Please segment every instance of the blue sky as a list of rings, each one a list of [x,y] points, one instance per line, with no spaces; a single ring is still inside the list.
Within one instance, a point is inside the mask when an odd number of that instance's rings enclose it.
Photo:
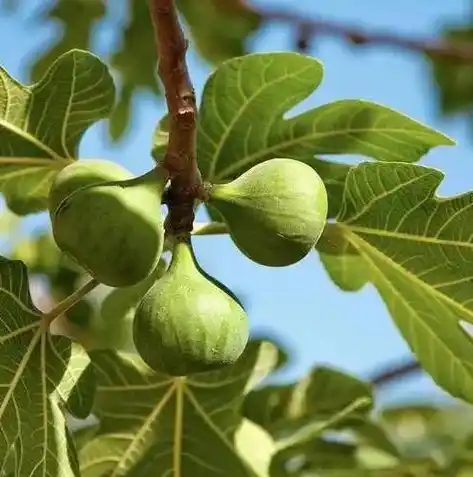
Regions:
[[[357,293],[342,293],[330,282],[315,253],[293,266],[281,269],[264,268],[253,263],[239,253],[227,236],[195,239],[197,256],[203,267],[237,293],[241,293],[248,304],[252,328],[256,331],[271,331],[281,338],[293,352],[293,360],[284,377],[292,377],[302,374],[314,363],[329,363],[345,370],[364,376],[381,364],[404,356],[410,351],[399,335],[375,289],[369,285]],[[442,195],[454,194],[473,188],[471,157],[473,150],[473,138],[464,119],[446,120],[438,117],[433,99],[435,90],[430,80],[428,63],[415,54],[385,47],[367,47],[356,49],[337,39],[318,38],[311,54],[323,61],[326,79],[313,95],[296,110],[344,98],[362,98],[383,103],[445,132],[459,141],[455,148],[441,148],[432,152],[423,160],[424,164],[441,169],[447,175],[439,190]],[[305,14],[343,22],[355,23],[378,29],[389,29],[404,35],[435,35],[443,22],[460,23],[468,14],[468,0],[400,0],[389,2],[337,0],[327,1],[303,0],[258,0],[257,4],[298,9]],[[91,128],[83,140],[81,151],[82,157],[101,157],[115,160],[136,173],[144,172],[151,164],[149,156],[150,139],[155,122],[164,112],[163,106],[149,95],[143,93],[135,107],[133,129],[125,142],[112,146],[105,136],[103,123]],[[0,17],[0,63],[19,79],[27,80],[25,66],[55,34],[56,30],[50,26],[35,23],[34,16],[39,6],[50,2],[34,0],[22,0],[20,10],[14,15]],[[292,47],[290,31],[280,27],[267,29],[251,41],[253,51],[287,50]],[[415,378],[393,391],[391,397],[428,395],[438,391],[428,378]],[[209,68],[191,51],[189,57],[189,65],[197,94],[201,93]],[[113,20],[109,19],[98,31],[94,51],[100,54],[106,52],[115,32]],[[27,219],[28,227],[49,226],[44,214]]]

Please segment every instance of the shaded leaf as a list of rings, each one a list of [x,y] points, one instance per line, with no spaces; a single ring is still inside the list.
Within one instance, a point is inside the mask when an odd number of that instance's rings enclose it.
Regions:
[[[193,0],[178,0],[176,3],[180,11],[189,25],[192,44],[205,60],[215,64],[236,56],[241,56],[247,52],[245,46],[247,37],[259,27],[261,19],[259,13],[240,0],[227,0],[223,2],[218,0],[201,0],[197,3]]]
[[[427,55],[431,62],[433,78],[436,83],[440,110],[445,114],[449,115],[455,113],[464,112],[470,110],[473,106],[473,66],[471,61],[461,61],[446,57],[440,57]],[[461,27],[447,28],[442,33],[443,39],[454,44],[455,42],[466,43],[473,42],[473,27]]]
[[[62,33],[54,36],[54,43],[40,55],[36,55],[34,60],[29,67],[30,69],[30,76],[33,81],[39,81],[46,72],[57,57],[73,49],[91,50],[92,30],[95,23],[103,18],[106,12],[104,0],[57,0],[52,3],[50,8],[45,10],[35,18],[42,23],[59,23],[61,27]]]
[[[56,174],[64,167],[76,159],[80,140],[89,126],[108,115],[112,109],[114,97],[114,85],[107,68],[96,56],[84,51],[73,50],[57,58],[41,80],[31,86],[24,86],[11,77],[4,69],[0,69],[0,190],[5,196],[7,204],[11,210],[21,215],[46,209],[49,188]]]
[[[128,6],[129,10],[125,27],[120,31],[120,35],[115,48],[111,53],[110,64],[118,76],[118,92],[117,105],[110,118],[109,129],[111,138],[116,140],[122,138],[128,129],[131,118],[130,114],[135,94],[142,89],[156,95],[160,95],[156,73],[156,54],[153,27],[149,15],[148,2],[141,0],[128,0]]]
[[[76,425],[75,427],[71,429],[72,433],[72,437],[74,441],[75,446],[78,451],[94,437],[98,431],[99,427],[99,423],[97,422],[92,423],[94,424],[90,424],[79,426]]]
[[[326,227],[336,229],[336,235],[342,235],[363,259],[364,271],[380,293],[401,333],[422,365],[439,385],[455,396],[473,402],[473,342],[460,326],[459,321],[473,322],[471,293],[473,254],[473,206],[473,194],[469,193],[450,198],[438,198],[434,194],[444,176],[440,171],[425,167],[399,163],[363,163],[350,170],[347,180],[343,206],[335,222]]]
[[[358,413],[360,409],[366,409],[366,404],[370,402],[370,398],[362,397],[356,399],[342,409],[328,417],[325,421],[319,422],[312,422],[300,428],[289,436],[283,439],[278,442],[278,450],[274,455],[271,464],[271,476],[280,476],[289,475],[288,466],[295,457],[302,458],[307,447],[317,439],[328,429],[342,424],[345,420]]]
[[[283,157],[298,159],[308,163],[318,170],[320,166],[315,154],[359,154],[387,162],[397,161],[414,162],[418,160],[434,146],[454,144],[452,140],[440,133],[402,114],[383,106],[364,100],[341,100],[312,109],[292,117],[284,117],[287,112],[309,96],[320,83],[323,75],[322,65],[315,59],[295,53],[264,53],[247,55],[227,61],[211,74],[205,85],[201,106],[198,133],[198,158],[203,178],[212,181],[227,181],[236,177],[254,165],[270,158]]]
[[[19,477],[40,475],[55,477],[59,475],[66,477],[78,476],[78,466],[74,448],[66,427],[65,418],[61,409],[67,402],[73,413],[85,415],[90,408],[91,381],[80,381],[90,361],[82,348],[72,345],[68,339],[61,337],[52,337],[41,325],[41,313],[34,307],[29,293],[26,267],[20,261],[9,261],[2,258],[0,262],[0,298],[1,302],[0,311],[0,403],[0,468],[3,474]]]
[[[305,376],[293,384],[275,385],[269,385],[251,392],[246,398],[244,404],[244,413],[246,417],[265,428],[274,435],[285,432],[313,420],[326,420],[361,398],[370,402],[372,398],[372,390],[371,385],[337,370],[321,366],[314,368]],[[356,411],[361,415],[365,415],[371,406],[367,405]]]
[[[384,408],[379,414],[379,418],[385,428],[396,442],[405,456],[417,458],[425,458],[435,455],[439,459],[445,462],[450,461],[461,454],[470,434],[473,421],[473,412],[469,406],[461,405],[452,405],[436,406],[425,404],[427,405],[408,405]]]
[[[364,417],[357,416],[353,416],[342,423],[343,428],[350,429],[356,437],[359,443],[383,452],[383,453],[396,458],[400,456],[399,450],[384,427],[377,423]]]
[[[89,443],[83,446],[80,455],[82,477],[118,475],[153,477],[171,472],[184,477],[209,477],[215,475],[252,476],[253,472],[238,454],[234,446],[235,432],[243,422],[239,411],[244,395],[248,391],[273,369],[277,361],[277,351],[270,343],[252,341],[239,361],[234,365],[219,371],[179,378],[156,374],[146,367],[136,355],[118,354],[106,351],[91,353],[97,374],[98,388],[95,411],[101,423],[98,433]]]

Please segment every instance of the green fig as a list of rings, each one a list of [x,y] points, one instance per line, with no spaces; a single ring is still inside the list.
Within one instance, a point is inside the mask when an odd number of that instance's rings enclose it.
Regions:
[[[244,310],[215,279],[210,280],[201,270],[196,261],[190,242],[178,240],[174,245],[171,263],[165,274],[150,288],[141,301],[136,311],[134,323],[133,336],[136,349],[146,363],[155,371],[175,376],[181,376],[216,370],[234,363],[244,351],[249,338],[248,319]]]
[[[49,192],[49,210],[54,238],[59,248],[73,259],[101,283],[114,287],[128,287],[140,282],[150,275],[156,266],[163,250],[164,236],[163,218],[160,212],[161,199],[166,180],[155,172],[136,178],[128,171],[117,164],[103,160],[82,160],[65,167],[56,177]]]
[[[306,256],[318,241],[326,224],[328,209],[328,200],[325,185],[315,170],[306,164],[295,160],[279,158],[266,161],[253,167],[231,182],[224,184],[217,184],[210,187],[208,204],[220,213],[228,227],[230,236],[242,253],[255,262],[267,266],[286,266],[296,263]]]

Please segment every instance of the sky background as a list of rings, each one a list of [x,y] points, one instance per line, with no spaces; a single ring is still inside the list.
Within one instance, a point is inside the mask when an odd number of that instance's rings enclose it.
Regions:
[[[315,252],[297,264],[286,268],[268,268],[256,265],[239,252],[228,237],[197,237],[194,241],[197,257],[204,269],[242,296],[247,304],[252,328],[256,332],[270,332],[283,341],[292,353],[292,361],[281,378],[291,379],[304,373],[315,363],[325,363],[365,377],[385,363],[408,356],[409,350],[393,324],[384,304],[372,285],[356,293],[342,292],[330,281]],[[358,98],[377,101],[439,129],[459,142],[456,147],[438,148],[425,157],[422,163],[442,170],[447,175],[439,190],[442,195],[456,194],[473,188],[473,136],[466,121],[461,118],[447,120],[438,117],[435,100],[435,88],[430,79],[428,63],[416,54],[381,46],[354,48],[338,39],[320,37],[309,53],[322,61],[325,71],[324,81],[312,96],[298,106],[294,112],[339,99]],[[358,24],[368,28],[393,31],[401,35],[435,36],[445,22],[461,24],[469,15],[469,0],[398,0],[394,2],[367,0],[258,0],[255,4],[290,8],[329,20]],[[91,128],[84,138],[80,151],[83,158],[101,157],[117,161],[135,173],[145,172],[152,164],[149,153],[152,133],[156,120],[164,114],[163,105],[149,94],[141,94],[135,105],[132,128],[126,140],[117,145],[111,144],[106,136],[103,122]],[[58,32],[55,26],[36,21],[37,12],[50,2],[43,0],[17,0],[21,7],[14,15],[0,15],[0,64],[21,81],[28,81],[26,66]],[[379,396],[383,400],[416,399],[443,396],[429,378],[417,376]],[[288,50],[293,48],[293,36],[288,28],[270,27],[251,39],[251,50],[256,51]],[[112,13],[97,31],[93,50],[105,59],[109,46],[115,39],[117,22],[124,19],[123,1],[114,0]],[[189,69],[199,98],[210,69],[191,51],[188,56]],[[25,226],[29,229],[49,226],[47,216],[40,214],[26,219]],[[202,213],[197,219],[206,220]]]

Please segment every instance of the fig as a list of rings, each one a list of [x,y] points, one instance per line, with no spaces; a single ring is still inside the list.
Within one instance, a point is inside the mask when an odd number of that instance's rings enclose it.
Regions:
[[[326,223],[328,211],[328,201],[326,189],[322,179],[313,168],[302,162],[290,159],[278,158],[265,161],[253,167],[234,180],[228,183],[216,184],[210,187],[208,204],[220,213],[229,230],[230,237],[242,253],[255,262],[267,266],[279,267],[293,264],[299,261],[308,254],[320,238]]]
[[[155,371],[173,376],[183,376],[216,370],[235,363],[243,352],[249,339],[248,318],[243,308],[232,298],[223,285],[203,272],[197,262],[190,242],[185,239],[174,242],[171,262],[166,272],[146,293],[137,308],[133,326],[133,337],[136,349],[146,363]]]
[[[166,181],[156,170],[143,176],[137,177],[119,165],[106,160],[85,160],[75,162],[62,170],[56,177],[50,189],[48,205],[54,239],[59,248],[100,282],[111,287],[128,287],[138,283],[150,275],[156,266],[162,253],[164,240],[164,226],[160,208],[162,194]]]

